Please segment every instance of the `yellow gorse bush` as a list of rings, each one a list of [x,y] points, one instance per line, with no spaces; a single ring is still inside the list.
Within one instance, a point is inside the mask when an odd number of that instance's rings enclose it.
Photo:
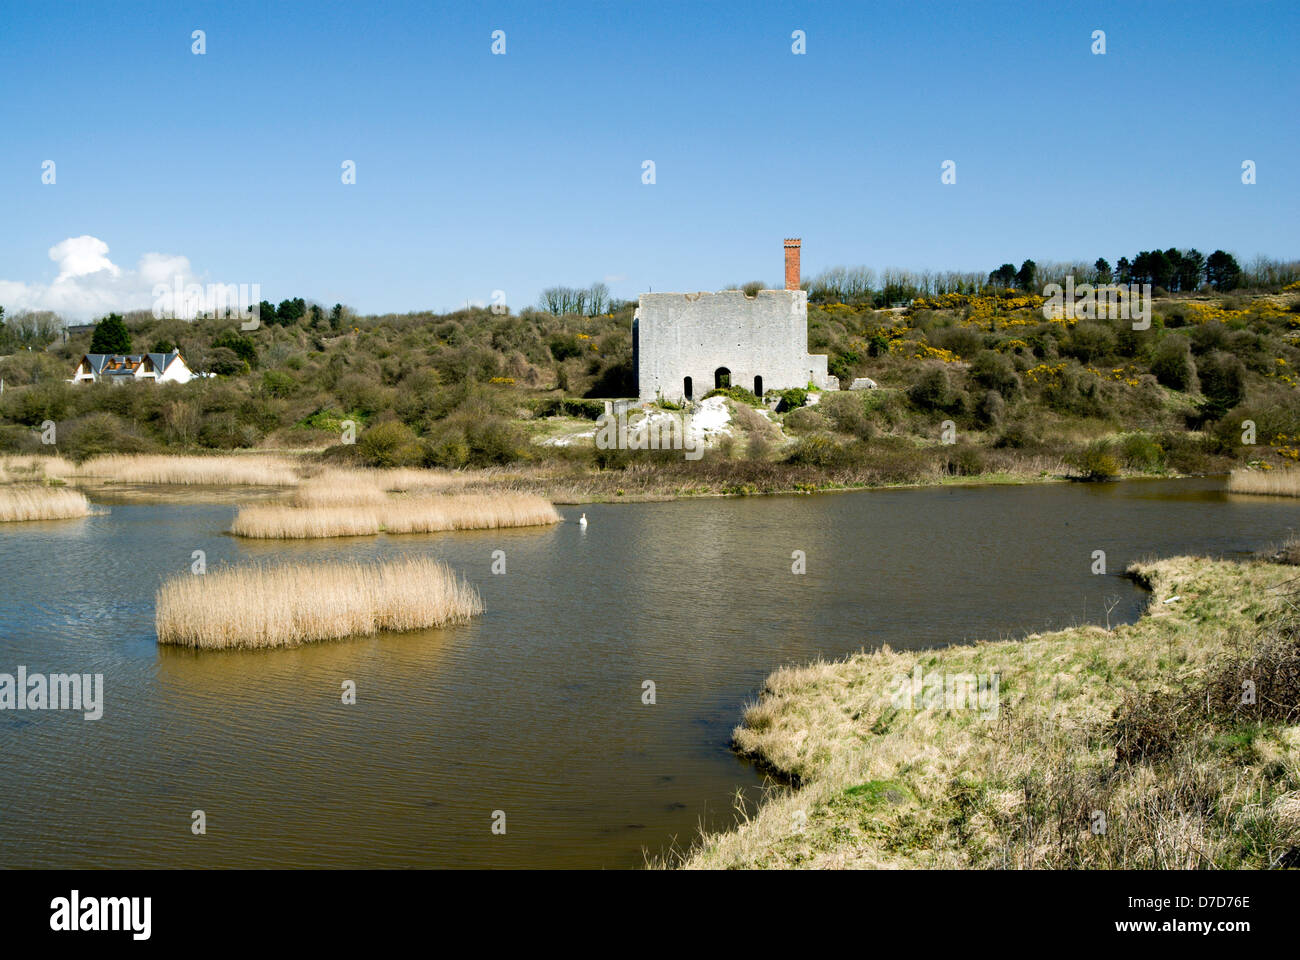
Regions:
[[[1032,383],[1037,384],[1043,381],[1055,380],[1060,378],[1068,365],[1065,361],[1054,364],[1043,363],[1031,368],[1025,372],[1025,378]]]

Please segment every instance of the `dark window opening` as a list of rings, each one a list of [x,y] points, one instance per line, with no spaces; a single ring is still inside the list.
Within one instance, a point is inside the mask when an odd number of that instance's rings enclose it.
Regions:
[[[754,381],[754,392],[760,399],[763,395],[763,381],[761,376],[755,376]]]
[[[691,377],[688,376],[684,378],[684,398],[689,401],[693,399],[693,385]]]
[[[731,374],[729,368],[721,367],[715,371],[715,389],[729,389],[731,386]]]

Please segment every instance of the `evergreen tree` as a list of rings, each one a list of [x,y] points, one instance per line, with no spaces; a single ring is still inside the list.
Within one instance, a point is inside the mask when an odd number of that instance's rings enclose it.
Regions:
[[[1233,256],[1221,250],[1216,250],[1206,260],[1205,272],[1207,281],[1218,291],[1228,291],[1234,289],[1239,285],[1242,271],[1239,265]]]
[[[1035,282],[1037,271],[1036,263],[1031,259],[1026,259],[1017,273],[1015,279],[1016,284],[1019,289],[1026,291],[1031,291],[1035,286]]]
[[[989,274],[989,281],[990,285],[1001,287],[1005,287],[1011,285],[1015,280],[1017,271],[1014,265],[1010,263],[1005,263]]]
[[[1177,279],[1178,288],[1183,291],[1193,291],[1199,289],[1201,284],[1205,266],[1205,257],[1192,247],[1183,253],[1179,265]]]
[[[1167,282],[1163,285],[1168,289],[1173,290],[1178,290],[1178,280],[1181,268],[1182,258],[1181,252],[1176,248],[1171,247],[1163,253],[1170,266]]]
[[[94,354],[128,354],[131,349],[131,338],[123,319],[120,315],[113,313],[96,323],[89,351]]]
[[[301,298],[283,300],[276,309],[276,315],[278,323],[283,326],[291,325],[303,317],[307,312],[305,300]]]

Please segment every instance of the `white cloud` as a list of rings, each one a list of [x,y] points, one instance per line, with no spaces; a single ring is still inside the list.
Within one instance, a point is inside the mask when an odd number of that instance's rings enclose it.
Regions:
[[[89,276],[105,270],[113,277],[120,277],[121,270],[107,258],[109,247],[105,242],[89,235],[74,238],[69,238],[50,248],[49,257],[60,265],[60,270],[56,283],[65,281],[71,278]]]
[[[144,253],[135,269],[125,269],[110,261],[108,244],[94,236],[84,235],[63,240],[49,249],[49,257],[58,267],[57,277],[48,284],[0,280],[0,303],[10,315],[26,310],[51,310],[70,321],[95,319],[108,313],[151,308],[155,302],[154,287],[160,284],[183,286],[198,282],[188,259],[184,256],[155,253]]]

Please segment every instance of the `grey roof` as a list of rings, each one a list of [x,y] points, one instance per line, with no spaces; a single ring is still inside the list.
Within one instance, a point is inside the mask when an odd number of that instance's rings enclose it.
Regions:
[[[164,372],[167,368],[179,355],[179,351],[174,350],[164,353],[152,353],[148,354],[154,366],[159,373]]]
[[[97,375],[105,373],[105,368],[110,362],[119,361],[133,365],[141,363],[147,357],[157,373],[161,374],[180,356],[179,351],[174,350],[164,353],[153,353],[129,355],[88,354],[83,358],[88,361],[92,372]],[[131,369],[107,370],[107,376],[120,376],[133,375],[135,371]]]

